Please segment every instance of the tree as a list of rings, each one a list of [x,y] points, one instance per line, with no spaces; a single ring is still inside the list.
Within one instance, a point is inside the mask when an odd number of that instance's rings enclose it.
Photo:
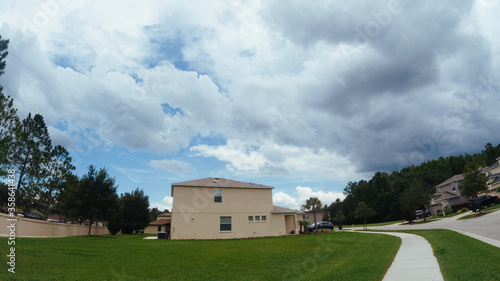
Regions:
[[[322,211],[322,204],[320,200],[316,197],[310,197],[310,198],[306,200],[306,204],[304,205],[302,205],[302,209],[305,210],[309,210],[313,212],[315,228],[315,231],[317,231],[317,227],[316,214]]]
[[[13,147],[14,141],[15,129],[19,127],[20,123],[19,119],[17,115],[17,109],[13,107],[13,99],[9,96],[5,96],[2,92],[2,88],[0,85],[0,176],[4,176],[6,174],[6,170],[9,166],[10,162],[9,160],[9,156]]]
[[[107,223],[107,227],[110,233],[113,235],[117,234],[122,228],[123,222],[123,203],[121,200],[117,200],[114,206],[112,206],[108,212]]]
[[[122,233],[129,234],[134,232],[145,228],[149,223],[149,198],[144,194],[143,190],[139,190],[139,188],[130,193],[125,193],[121,198],[123,205],[123,218]]]
[[[474,162],[471,162],[466,165],[464,173],[464,180],[458,187],[461,195],[469,198],[473,198],[477,200],[478,194],[482,193],[487,191],[488,189],[487,183],[488,179],[485,175],[480,173],[480,169],[478,164]],[[479,212],[481,215],[481,208],[480,203],[478,207],[479,208]]]
[[[485,153],[485,165],[489,166],[496,162],[496,160],[500,155],[500,145],[498,145],[495,149],[491,143],[487,143],[485,146],[485,148],[482,152],[484,155]]]
[[[344,221],[345,221],[346,218],[343,212],[344,211],[340,211],[336,212],[334,220],[337,222],[339,230],[342,230],[342,226]]]
[[[43,207],[45,216],[47,219],[55,200],[65,186],[64,182],[70,177],[72,172],[75,168],[71,163],[71,158],[67,150],[63,146],[57,145],[51,151],[49,157],[46,158],[42,165],[43,177],[38,194],[43,202]]]
[[[87,220],[89,223],[89,236],[91,233],[91,228],[94,223],[98,221],[103,221],[107,219],[110,211],[117,206],[118,196],[116,193],[115,179],[109,176],[106,169],[102,167],[98,172],[93,165],[90,165],[88,169],[88,173],[82,176],[77,187],[68,190],[69,193],[65,194],[66,206],[72,209],[69,212],[70,216],[77,219],[81,223]]]
[[[6,170],[10,163],[8,158],[9,152],[13,146],[15,128],[19,126],[20,121],[17,115],[17,109],[13,107],[13,98],[6,96],[2,93],[3,88],[0,85],[0,176],[4,176],[6,174]],[[8,53],[7,51],[9,40],[3,40],[0,34],[0,77],[3,73],[6,65],[5,59]]]
[[[16,202],[21,203],[19,196],[22,190],[31,200],[36,195],[35,184],[40,181],[43,176],[41,166],[44,160],[50,155],[51,143],[49,134],[43,118],[40,114],[36,114],[32,119],[30,112],[27,117],[22,122],[21,126],[15,129],[15,138],[13,150],[9,160],[10,164],[15,168],[16,174],[18,172],[16,194]]]
[[[162,213],[157,207],[155,207],[149,210],[149,222],[151,222],[157,220],[157,216]]]
[[[355,214],[356,218],[361,219],[362,219],[363,223],[363,229],[366,230],[367,230],[367,219],[375,215],[377,213],[363,201],[361,201],[358,205],[355,211]]]
[[[0,74],[1,76],[4,72],[4,71],[6,64],[5,59],[8,54],[8,50],[7,52],[9,40],[7,39],[2,39],[2,37],[0,34]]]
[[[425,210],[425,206],[429,204],[432,196],[435,192],[435,188],[433,186],[429,186],[419,180],[415,180],[409,184],[411,185],[403,192],[401,199],[401,205],[402,213],[404,218],[411,222],[415,219],[415,212],[420,209]],[[425,214],[424,216],[424,222],[426,219]]]

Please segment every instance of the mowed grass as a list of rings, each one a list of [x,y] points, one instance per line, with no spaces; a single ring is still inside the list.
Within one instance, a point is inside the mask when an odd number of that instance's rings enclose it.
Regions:
[[[481,210],[481,214],[479,214],[479,211],[474,212],[473,214],[467,215],[463,217],[459,218],[460,220],[464,219],[468,219],[478,217],[491,213],[495,211],[499,211],[497,210],[500,209],[500,204],[497,204],[495,205]]]
[[[370,235],[355,233],[338,232],[324,235],[307,235],[250,239],[190,241],[154,240],[143,240],[144,235],[107,235],[103,236],[38,239],[20,238],[16,239],[16,274],[7,272],[7,238],[0,238],[1,252],[0,280],[334,280],[380,280],[390,265],[400,245],[400,238],[384,235]]]
[[[422,236],[431,244],[445,280],[466,280],[470,281],[477,280],[500,280],[500,248],[489,245],[480,241],[450,230],[423,230],[399,231],[400,232],[406,232],[416,234]]]

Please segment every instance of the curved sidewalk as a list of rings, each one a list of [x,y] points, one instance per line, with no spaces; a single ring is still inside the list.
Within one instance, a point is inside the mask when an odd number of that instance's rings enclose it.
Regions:
[[[384,281],[399,281],[401,280],[414,281],[423,280],[421,281],[440,280],[444,280],[438,263],[433,253],[431,245],[422,237],[414,234],[391,232],[379,232],[361,231],[357,233],[385,234],[400,237],[402,241],[401,245],[390,267],[383,278]]]

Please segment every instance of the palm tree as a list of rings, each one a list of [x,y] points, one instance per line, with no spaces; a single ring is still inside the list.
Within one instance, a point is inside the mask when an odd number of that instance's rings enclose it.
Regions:
[[[317,227],[316,214],[323,209],[322,208],[322,204],[320,200],[316,197],[310,197],[310,198],[306,200],[306,204],[304,205],[302,205],[302,209],[305,210],[309,210],[313,212],[314,217],[315,231],[317,231]]]

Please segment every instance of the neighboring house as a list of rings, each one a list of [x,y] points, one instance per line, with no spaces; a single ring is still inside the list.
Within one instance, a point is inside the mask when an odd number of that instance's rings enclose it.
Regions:
[[[171,213],[162,213],[157,216],[157,220],[150,222],[148,226],[147,225],[143,233],[151,234],[155,234],[159,232],[163,232],[170,233],[171,215]]]
[[[259,184],[242,182],[220,178],[207,178],[197,180],[175,183],[171,184],[171,194],[173,198],[171,232],[171,239],[219,239],[242,238],[270,236],[277,236],[299,233],[299,228],[297,211],[273,205],[272,196],[272,187]]]
[[[490,166],[483,169],[483,173],[489,178],[488,183],[488,191],[480,195],[488,194],[492,196],[499,196],[500,198],[500,192],[497,191],[498,188],[500,188],[500,157],[498,158],[497,158],[495,163]]]
[[[303,215],[302,216],[302,221],[306,221],[308,224],[309,225],[314,223],[314,215],[313,211],[304,211]],[[323,211],[321,210],[317,213],[316,214],[316,222],[323,221]]]
[[[451,207],[468,202],[467,198],[461,196],[458,187],[460,183],[464,180],[463,174],[452,176],[452,177],[436,186],[436,193],[434,194],[430,204],[428,207],[428,210],[432,215],[436,215],[440,213],[447,207]]]

